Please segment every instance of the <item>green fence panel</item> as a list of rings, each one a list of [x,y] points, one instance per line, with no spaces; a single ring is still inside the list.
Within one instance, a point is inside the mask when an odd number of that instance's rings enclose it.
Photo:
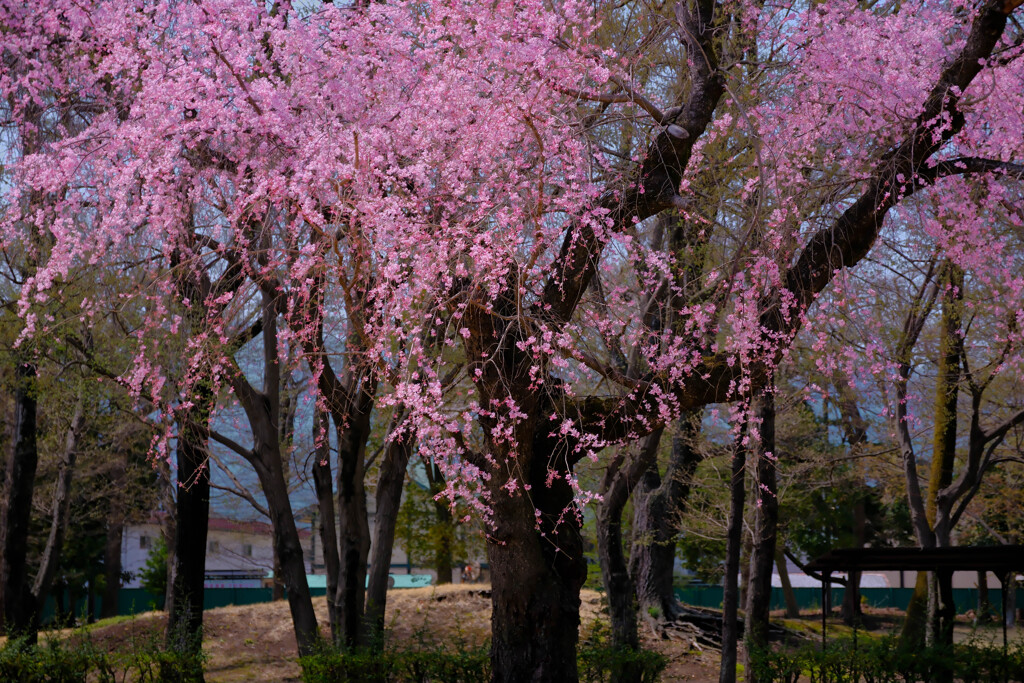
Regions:
[[[914,592],[914,588],[862,588],[860,591],[862,603],[874,608],[894,608],[905,611]],[[680,602],[693,606],[717,609],[722,609],[723,591],[722,586],[704,586],[695,588],[677,588],[674,593]],[[973,588],[959,588],[952,591],[958,614],[962,614],[977,609],[978,597],[978,590]],[[793,592],[801,610],[821,610],[821,590],[817,588],[794,588]],[[772,588],[771,609],[780,610],[785,608],[784,594],[781,588]],[[1002,596],[1002,589],[989,589],[989,599],[992,610],[1000,611]],[[831,604],[835,609],[842,605],[845,589],[841,587],[831,587]],[[1016,595],[1016,609],[1024,609],[1024,590],[1017,590]]]

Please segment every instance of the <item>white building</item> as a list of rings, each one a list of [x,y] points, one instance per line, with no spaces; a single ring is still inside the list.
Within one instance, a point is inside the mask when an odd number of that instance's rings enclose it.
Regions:
[[[210,518],[207,536],[206,588],[231,588],[260,587],[263,579],[273,570],[272,528],[270,524],[263,522],[243,522],[216,517]],[[126,526],[122,541],[122,571],[129,573],[132,578],[122,586],[128,588],[141,588],[140,573],[162,533],[161,525],[154,518],[146,523]],[[310,536],[309,529],[300,529],[299,533],[304,546],[308,544]],[[308,558],[306,562],[307,572],[312,568]],[[188,531],[179,529],[179,533]]]

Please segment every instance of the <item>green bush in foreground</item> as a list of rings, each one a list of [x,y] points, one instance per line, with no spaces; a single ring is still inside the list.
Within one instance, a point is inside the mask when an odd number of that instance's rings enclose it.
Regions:
[[[303,683],[475,683],[490,679],[490,658],[486,647],[449,649],[442,647],[403,651],[387,649],[383,651],[361,650],[342,652],[326,646],[321,652],[300,659]],[[658,653],[644,650],[634,652],[613,649],[605,646],[587,646],[578,651],[579,680],[589,683],[605,683],[627,671],[635,672],[640,683],[653,683],[658,680],[667,663],[666,658]]]
[[[171,681],[178,683],[191,683],[202,679],[202,661],[191,655],[162,650],[153,642],[132,645],[129,651],[109,654],[101,651],[87,639],[64,641],[54,638],[41,645],[29,645],[24,638],[15,638],[0,648],[0,680],[22,683],[117,683],[128,681],[139,683],[153,683]]]
[[[810,646],[795,651],[783,650],[758,653],[752,660],[757,679],[783,683],[795,683],[800,680],[816,683],[914,683],[941,680],[954,680],[960,683],[1001,683],[1005,681],[1024,682],[1024,646],[1018,645],[1004,652],[1002,646],[990,646],[967,642],[951,646],[910,649],[901,646],[896,636],[862,642],[855,648],[850,640],[833,642],[824,650]]]

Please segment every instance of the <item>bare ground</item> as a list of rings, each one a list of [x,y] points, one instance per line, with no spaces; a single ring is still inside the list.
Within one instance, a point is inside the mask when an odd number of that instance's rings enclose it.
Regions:
[[[231,606],[205,612],[204,650],[207,656],[206,669],[208,683],[299,681],[300,672],[287,601],[243,606]],[[394,590],[389,594],[386,616],[389,642],[408,647],[430,643],[461,644],[468,647],[486,644],[490,630],[490,608],[489,585],[460,586],[450,585],[417,589]],[[713,681],[718,679],[718,652],[699,652],[687,642],[675,639],[662,640],[649,633],[642,634],[645,647],[660,651],[669,658],[669,666],[663,677],[664,681]],[[161,637],[166,617],[162,613],[148,612],[119,623],[98,625],[89,632],[93,643],[104,649],[126,651]],[[592,634],[603,617],[600,593],[584,590],[581,596],[581,638]],[[314,603],[321,629],[327,630],[326,600],[318,597]]]

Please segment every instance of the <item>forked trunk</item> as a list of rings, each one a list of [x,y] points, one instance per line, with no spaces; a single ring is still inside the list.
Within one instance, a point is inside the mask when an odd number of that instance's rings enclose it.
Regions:
[[[373,391],[360,393],[354,404],[354,413],[347,416],[335,414],[333,418],[338,435],[339,453],[339,471],[337,477],[337,504],[339,516],[339,573],[335,602],[341,621],[341,632],[345,645],[354,646],[360,641],[366,586],[366,569],[370,543],[366,497],[364,485],[365,471],[365,447],[370,428],[370,414],[373,404]]]
[[[679,417],[677,433],[673,437],[670,458],[663,479],[658,473],[655,465],[646,472],[637,489],[634,499],[633,543],[630,559],[630,572],[635,585],[641,614],[656,612],[666,618],[673,618],[678,610],[673,587],[676,544],[682,512],[689,496],[693,475],[702,457],[695,444],[700,427],[701,411]]]
[[[657,473],[656,457],[663,430],[658,430],[643,441],[638,451],[634,454],[631,449],[620,449],[609,466],[601,485],[602,502],[597,513],[597,531],[599,556],[602,578],[609,604],[609,613],[612,631],[612,643],[615,648],[637,649],[639,645],[637,622],[636,592],[624,551],[622,525],[622,513],[630,495],[647,472]],[[636,673],[623,671],[621,680],[632,680],[636,678]]]

